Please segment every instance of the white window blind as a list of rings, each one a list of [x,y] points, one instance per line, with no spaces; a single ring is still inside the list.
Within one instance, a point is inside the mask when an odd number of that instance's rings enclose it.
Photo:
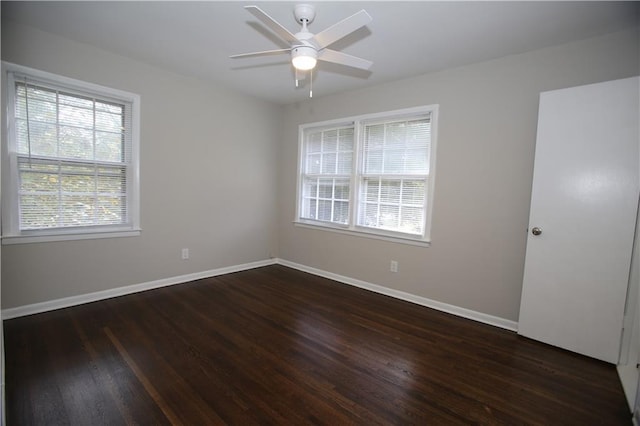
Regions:
[[[434,149],[434,120],[437,113],[437,105],[348,118],[338,121],[349,125],[337,125],[332,122],[310,124],[301,126],[300,169],[297,222],[355,233],[401,239],[428,242],[433,181]]]
[[[322,129],[312,129],[305,133],[305,146],[302,186],[302,218],[341,224],[348,224],[350,197],[350,182],[352,171],[354,134],[352,126],[338,128]]]
[[[393,121],[371,124],[364,124],[364,138],[362,146],[363,168],[361,179],[358,215],[358,226],[375,228],[417,235],[423,235],[425,223],[427,181],[429,174],[430,136],[430,117],[416,119]]]
[[[11,128],[8,155],[11,166],[12,201],[9,225],[3,236],[22,236],[56,232],[71,233],[106,232],[136,229],[137,216],[137,160],[134,155],[133,100],[116,98],[83,90],[14,71],[10,76],[11,101],[9,119]]]

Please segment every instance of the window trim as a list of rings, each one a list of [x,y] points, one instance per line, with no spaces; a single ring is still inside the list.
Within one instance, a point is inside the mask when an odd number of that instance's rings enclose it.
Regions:
[[[298,126],[298,160],[295,217],[293,221],[294,225],[305,228],[323,230],[362,237],[428,247],[431,243],[431,231],[436,170],[437,135],[439,104],[428,105],[349,117],[345,118],[302,124]],[[363,175],[362,170],[362,128],[366,125],[379,122],[386,122],[430,113],[431,136],[430,145],[429,172],[426,183],[427,187],[425,215],[424,232],[421,236],[413,236],[407,233],[365,227],[358,225],[357,221],[360,181]],[[349,213],[349,225],[344,225],[311,219],[302,218],[302,192],[305,158],[305,136],[307,131],[317,128],[327,128],[332,127],[353,126],[354,136],[354,146],[350,184]]]
[[[139,236],[141,232],[140,223],[139,155],[140,149],[140,96],[133,93],[71,78],[7,62],[2,61],[2,72],[3,88],[6,92],[6,125],[4,131],[6,142],[2,144],[2,190],[3,194],[2,217],[2,245],[41,242]],[[15,152],[17,143],[15,131],[15,111],[12,107],[15,103],[15,85],[14,74],[23,74],[32,77],[39,82],[74,93],[85,96],[89,93],[98,96],[102,99],[131,103],[131,165],[129,169],[131,183],[127,186],[128,200],[127,213],[130,220],[128,224],[33,230],[19,230],[17,181],[18,175],[18,156]]]

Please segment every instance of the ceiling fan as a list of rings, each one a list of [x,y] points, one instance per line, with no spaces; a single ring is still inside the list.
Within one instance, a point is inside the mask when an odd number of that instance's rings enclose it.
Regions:
[[[315,17],[315,9],[312,5],[304,4],[295,5],[294,14],[297,21],[302,25],[302,29],[294,35],[257,6],[244,6],[247,10],[269,28],[280,38],[289,44],[290,48],[264,51],[233,55],[229,58],[241,58],[289,53],[291,57],[291,62],[294,68],[296,87],[298,86],[298,81],[305,77],[304,72],[313,70],[319,60],[364,70],[369,70],[373,62],[364,59],[327,48],[329,46],[372,21],[371,17],[365,10],[361,10],[353,15],[335,24],[315,35],[308,31],[307,25],[311,23]]]

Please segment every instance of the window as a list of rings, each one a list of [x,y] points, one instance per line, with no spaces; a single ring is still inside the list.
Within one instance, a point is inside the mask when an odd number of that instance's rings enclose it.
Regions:
[[[7,200],[3,206],[3,243],[9,243],[112,236],[135,235],[139,233],[138,204],[138,126],[139,96],[10,64],[3,63],[7,73],[7,120],[9,133],[4,151],[5,166],[9,176],[3,180],[3,193]]]
[[[304,165],[305,170],[302,181],[302,218],[348,225],[349,212],[350,184],[353,158],[354,133],[353,126],[321,129],[310,129],[306,137]]]
[[[300,148],[297,223],[340,231],[396,240],[428,243],[435,160],[435,134],[437,106],[422,107],[356,117],[329,122],[300,125]]]

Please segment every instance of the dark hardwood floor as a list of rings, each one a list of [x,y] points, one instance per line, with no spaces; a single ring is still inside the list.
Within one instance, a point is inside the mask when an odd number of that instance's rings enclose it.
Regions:
[[[570,425],[631,424],[630,415],[614,366],[534,342],[507,331],[460,318],[280,266],[271,266],[31,316],[5,321],[7,425],[230,424],[326,424],[330,425],[419,424],[521,424]]]

